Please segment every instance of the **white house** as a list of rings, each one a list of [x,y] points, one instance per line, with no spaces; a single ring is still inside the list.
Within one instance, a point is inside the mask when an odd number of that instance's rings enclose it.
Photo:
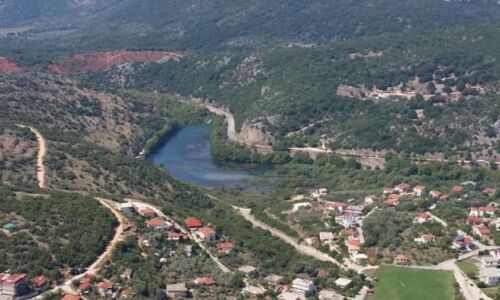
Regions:
[[[421,224],[429,222],[431,219],[430,215],[426,212],[421,212],[423,213],[418,214],[416,218],[415,216],[414,223],[418,223]]]
[[[344,213],[340,215],[335,217],[335,219],[337,223],[342,225],[346,228],[353,228],[357,226],[357,218],[355,215],[347,213]]]
[[[496,207],[492,206],[483,206],[481,207],[472,207],[470,212],[469,215],[472,216],[481,217],[490,216],[494,216],[496,209]]]
[[[334,282],[335,284],[335,285],[342,289],[344,289],[348,287],[351,284],[352,280],[347,278],[339,278]]]
[[[495,248],[497,249],[490,250],[490,255],[498,260],[500,260],[500,248]]]
[[[322,243],[328,243],[334,240],[334,234],[331,232],[320,232],[319,234],[319,238]]]
[[[414,194],[419,197],[423,196],[424,195],[426,191],[426,187],[424,185],[418,184],[420,185],[416,185],[413,189]]]
[[[313,281],[305,279],[297,278],[292,281],[292,289],[300,293],[300,292],[305,293],[309,292],[313,292],[317,289],[316,288]]]
[[[293,211],[295,212],[302,208],[306,208],[311,207],[311,203],[307,202],[300,202],[302,203],[297,203],[293,204],[292,212]]]
[[[495,286],[499,284],[500,282],[500,269],[494,268],[482,268],[479,272],[479,277],[481,281],[490,286]]]
[[[496,268],[499,266],[499,262],[498,259],[492,256],[481,257],[481,266],[484,268]]]
[[[318,294],[318,299],[321,300],[343,300],[344,298],[344,296],[340,294],[339,294],[333,290],[326,289],[322,289]]]

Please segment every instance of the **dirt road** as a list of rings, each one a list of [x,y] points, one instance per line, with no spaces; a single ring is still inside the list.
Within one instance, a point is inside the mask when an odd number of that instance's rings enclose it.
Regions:
[[[35,128],[26,126],[25,125],[17,124],[18,127],[24,128],[28,128],[35,134],[37,141],[39,150],[37,156],[37,180],[39,188],[46,188],[46,168],[44,164],[44,160],[47,152],[47,144],[45,139],[41,133]]]

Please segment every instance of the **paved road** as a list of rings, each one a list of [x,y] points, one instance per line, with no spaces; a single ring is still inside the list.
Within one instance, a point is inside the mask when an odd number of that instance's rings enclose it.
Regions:
[[[19,124],[15,124],[19,127],[24,128],[28,128],[35,134],[37,141],[38,145],[37,164],[37,181],[40,188],[46,188],[46,168],[44,164],[44,160],[47,152],[47,144],[45,139],[41,133],[35,128]]]
[[[229,273],[232,271],[227,267],[214,255],[208,250],[202,240],[197,236],[184,228],[174,220],[168,216],[163,213],[159,208],[151,204],[141,201],[133,199],[124,199],[127,201],[131,202],[132,204],[140,209],[145,208],[149,208],[154,210],[157,215],[163,218],[173,224],[178,228],[184,233],[186,234],[202,248],[218,266],[224,273]]]

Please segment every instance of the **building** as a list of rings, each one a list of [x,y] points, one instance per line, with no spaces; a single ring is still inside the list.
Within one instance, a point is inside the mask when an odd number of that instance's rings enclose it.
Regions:
[[[375,203],[378,199],[375,195],[367,195],[364,200],[365,203],[367,204],[371,204]]]
[[[469,214],[470,216],[483,217],[490,216],[490,217],[495,215],[496,207],[492,206],[483,206],[479,207],[472,207]]]
[[[28,274],[22,273],[6,274],[0,273],[0,295],[5,295],[9,297],[15,298],[29,293],[30,289],[25,280]]]
[[[447,201],[449,200],[449,196],[447,194],[443,194],[437,199],[440,201]]]
[[[494,196],[496,193],[496,189],[489,187],[487,187],[482,191],[486,194],[490,196]]]
[[[151,208],[144,208],[139,210],[139,214],[144,217],[152,217],[156,216],[156,212]]]
[[[344,208],[343,213],[353,214],[354,215],[358,215],[356,216],[362,215],[366,207],[363,205],[350,205]]]
[[[483,224],[479,224],[481,225],[476,225],[472,227],[473,233],[481,237],[484,237],[489,235],[490,233],[491,235],[491,231],[489,227]]]
[[[256,286],[252,285],[247,285],[244,289],[243,287],[242,293],[244,294],[257,296],[259,295],[263,295],[267,290],[261,287]]]
[[[356,263],[360,265],[362,265],[366,263],[368,259],[368,257],[367,255],[363,253],[359,253],[353,252],[351,256],[352,260]]]
[[[301,209],[302,208],[306,208],[311,207],[311,203],[307,202],[302,202],[298,203],[294,203],[293,206],[292,211],[296,212],[297,211]]]
[[[440,197],[444,194],[439,191],[435,190],[431,190],[429,193],[432,198],[436,200],[440,198]]]
[[[500,248],[495,248],[497,249],[490,250],[490,255],[498,260],[500,260]]]
[[[329,243],[334,240],[334,234],[331,232],[320,232],[319,234],[319,238],[322,244],[323,243]]]
[[[420,184],[416,185],[413,189],[413,191],[416,196],[421,197],[426,193],[426,187],[423,185]]]
[[[388,198],[384,203],[385,204],[391,207],[395,207],[399,205],[400,199],[400,195],[396,194],[390,194]]]
[[[69,294],[65,294],[67,295],[63,295],[65,296],[60,299],[62,300],[81,300],[81,297],[77,295]]]
[[[214,229],[209,227],[203,227],[198,229],[198,234],[200,237],[202,239],[208,242],[216,240],[216,233]]]
[[[133,270],[131,268],[127,268],[121,273],[120,278],[127,280],[130,280],[131,279],[133,274]]]
[[[311,197],[317,200],[319,200],[323,197],[327,196],[329,192],[328,189],[324,188],[319,188],[319,189],[312,192],[311,193]]]
[[[113,283],[110,281],[102,281],[96,284],[99,293],[103,296],[110,295],[113,293]]]
[[[383,195],[389,195],[394,193],[395,192],[393,188],[384,188],[383,191]]]
[[[455,239],[453,243],[452,247],[459,250],[465,250],[469,251],[473,249],[475,247],[473,241],[474,241],[472,237],[468,236],[460,235],[458,235]]]
[[[431,234],[422,234],[420,237],[415,239],[415,242],[424,244],[431,243],[435,242],[435,236]]]
[[[226,242],[222,243],[218,243],[217,246],[218,250],[222,252],[227,253],[231,252],[234,248],[234,243],[230,242]]]
[[[215,285],[216,283],[215,279],[212,277],[199,277],[194,280],[195,284],[207,286]]]
[[[398,193],[403,193],[407,192],[410,188],[410,185],[406,183],[403,183],[399,184],[394,187],[394,191]]]
[[[157,230],[164,230],[168,229],[172,227],[172,224],[171,224],[167,222],[162,218],[158,217],[156,217],[146,221],[146,225],[150,228]]]
[[[203,226],[202,221],[195,217],[189,217],[184,220],[184,221],[187,227],[191,229],[199,228]]]
[[[415,217],[414,222],[415,223],[421,224],[426,223],[432,220],[432,219],[428,213],[426,212],[422,212],[417,215],[417,217]]]
[[[120,203],[119,206],[120,211],[121,211],[126,214],[132,214],[136,212],[135,208],[133,204],[129,202],[124,202],[126,203]]]
[[[167,239],[171,241],[178,241],[186,239],[188,239],[188,238],[187,234],[181,232],[177,232],[172,231],[168,232],[168,237]]]
[[[42,275],[41,276],[37,276],[32,279],[31,282],[32,287],[38,292],[41,292],[47,289],[49,285],[49,283],[46,277]]]
[[[484,223],[484,220],[481,218],[473,215],[469,215],[466,220],[467,224],[472,225],[479,225]]]
[[[336,201],[323,201],[322,203],[324,206],[326,210],[333,211],[337,211],[342,212],[345,206],[346,208],[347,204],[342,202]]]
[[[341,289],[345,289],[346,288],[351,284],[352,280],[347,278],[338,278],[335,282],[334,281],[335,285]]]
[[[397,264],[401,265],[405,265],[409,263],[409,259],[406,255],[400,254],[396,256],[394,263]]]
[[[238,268],[238,271],[244,273],[246,275],[251,275],[255,274],[257,269],[254,267],[249,265],[245,265]]]
[[[333,290],[327,289],[322,289],[318,294],[318,299],[321,300],[343,300],[344,298],[344,296],[337,293]]]
[[[316,288],[313,281],[305,279],[297,278],[295,278],[292,282],[292,289],[297,292],[300,293],[310,293],[315,291],[317,289]]]
[[[461,193],[463,191],[463,187],[457,184],[455,185],[453,185],[451,189],[452,193],[456,193],[454,194]]]
[[[491,256],[481,257],[481,266],[484,268],[497,268],[499,265],[499,260],[495,257]]]
[[[166,289],[166,293],[167,297],[175,298],[178,297],[186,297],[189,295],[189,291],[186,287],[186,284],[184,283],[176,283],[174,284],[167,284]]]
[[[264,278],[264,279],[268,284],[272,286],[276,286],[280,284],[280,283],[283,278],[284,277],[275,274],[271,274]]]
[[[361,243],[360,239],[355,238],[351,238],[346,241],[347,249],[348,247],[348,252],[358,252],[360,249]]]
[[[280,300],[306,300],[305,294],[291,291],[285,291],[278,295],[277,299]]]
[[[491,286],[495,286],[499,284],[500,282],[500,269],[494,268],[481,268],[479,272],[479,279],[487,285]]]

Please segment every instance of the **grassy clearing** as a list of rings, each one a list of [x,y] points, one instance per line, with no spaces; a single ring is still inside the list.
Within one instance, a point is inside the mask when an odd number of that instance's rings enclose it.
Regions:
[[[430,270],[412,269],[403,267],[389,266],[382,266],[378,272],[379,280],[375,287],[375,293],[367,299],[370,300],[419,300],[423,299],[430,300],[440,300],[453,299],[454,291],[453,284],[454,280],[451,272]]]
[[[477,261],[475,259],[471,258],[458,262],[457,263],[458,267],[466,274],[471,274],[469,273],[477,274],[479,270],[478,266],[476,265]]]

